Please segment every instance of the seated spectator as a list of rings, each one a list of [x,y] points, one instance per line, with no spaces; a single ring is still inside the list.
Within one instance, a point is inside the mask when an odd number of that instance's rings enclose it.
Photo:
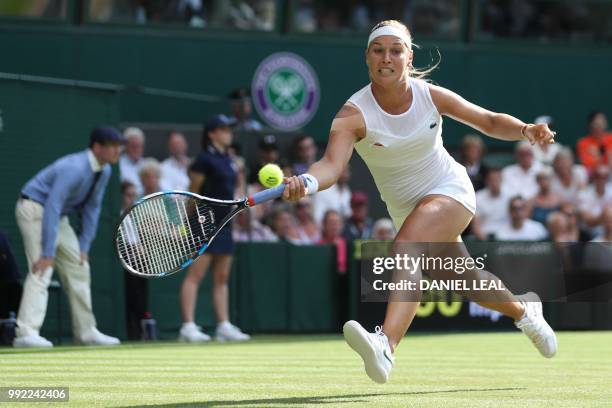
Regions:
[[[308,168],[315,162],[317,154],[317,148],[313,138],[304,134],[294,140],[293,149],[294,160],[292,166],[292,172],[296,175],[300,175],[307,172]]]
[[[312,205],[310,197],[305,197],[295,203],[294,208],[294,213],[296,217],[297,223],[296,227],[302,244],[315,244],[321,237],[321,232],[319,226],[315,221],[312,214]]]
[[[560,143],[548,144],[541,144],[537,143],[533,146],[534,160],[545,166],[552,166],[553,161],[557,154],[563,147]],[[545,115],[537,117],[534,121],[534,124],[547,124],[549,128],[553,131],[555,130],[555,125],[552,117]]]
[[[232,114],[229,118],[235,123],[233,131],[237,133],[244,132],[258,132],[263,129],[263,125],[252,117],[252,105],[250,91],[248,88],[239,88],[232,91],[228,96],[230,103]]]
[[[589,134],[578,140],[576,147],[577,155],[581,162],[586,168],[590,176],[594,172],[597,166],[601,164],[609,165],[612,151],[612,133],[608,131],[608,121],[604,112],[596,111],[589,114]]]
[[[145,145],[145,136],[143,131],[136,127],[129,127],[125,129],[123,133],[126,139],[125,150],[119,161],[119,171],[120,181],[128,181],[136,187],[139,197],[143,192],[143,187],[140,180],[139,171],[143,157]]]
[[[546,225],[548,215],[558,210],[561,204],[561,198],[551,190],[551,183],[552,171],[547,167],[541,170],[537,175],[536,178],[539,188],[538,192],[532,199],[528,201],[528,206],[530,214],[530,218],[541,223],[541,224]]]
[[[280,208],[273,214],[271,224],[272,230],[280,242],[288,242],[297,245],[302,245],[298,231],[297,231],[295,219],[291,212],[284,208]]]
[[[258,144],[258,156],[255,162],[249,168],[248,180],[249,184],[258,183],[258,171],[265,165],[271,163],[278,163],[279,157],[279,152],[276,137],[272,134],[268,134],[261,138]]]
[[[612,204],[608,204],[603,210],[601,215],[602,221],[602,225],[603,229],[602,233],[594,238],[591,242],[612,242]],[[608,258],[608,267],[612,267],[612,264],[609,262],[611,258]]]
[[[168,134],[167,145],[169,157],[162,161],[160,168],[161,171],[160,186],[162,190],[174,190],[187,191],[189,187],[188,167],[191,161],[187,155],[188,146],[184,135],[178,132],[172,132]]]
[[[503,225],[509,221],[508,204],[508,197],[501,191],[502,179],[502,173],[500,168],[490,168],[485,179],[485,188],[476,192],[476,213],[471,224],[473,234],[480,240],[487,240]]]
[[[359,239],[370,239],[372,234],[373,221],[368,215],[368,198],[366,194],[360,191],[352,192],[351,201],[351,215],[346,222],[344,227],[343,236],[347,241],[351,241]]]
[[[569,235],[569,224],[567,218],[561,211],[556,211],[549,214],[546,221],[546,225],[548,229],[549,235],[553,242],[574,242],[572,238]]]
[[[590,240],[591,236],[585,230],[580,228],[579,223],[578,215],[578,211],[575,204],[567,202],[562,203],[559,211],[566,217],[568,230],[567,231],[568,241],[573,242],[586,242]]]
[[[601,220],[601,216],[606,205],[612,202],[612,186],[609,181],[609,166],[600,163],[594,170],[592,176],[593,183],[586,188],[579,196],[578,200],[578,204],[580,216],[584,224],[585,228],[591,236],[601,235],[603,231]]]
[[[538,192],[538,186],[536,182],[536,176],[543,166],[538,162],[534,162],[533,148],[529,142],[523,141],[516,144],[515,153],[517,163],[504,168],[502,172],[502,190],[508,197],[519,195],[526,199],[532,198]]]
[[[495,236],[496,240],[501,241],[537,241],[546,239],[548,235],[546,228],[540,223],[527,218],[527,202],[520,196],[516,196],[510,199],[509,205],[510,221],[500,227]]]
[[[160,165],[156,158],[144,158],[141,163],[139,173],[140,178],[144,196],[155,193],[160,191],[160,176],[161,174]]]
[[[237,214],[232,225],[233,230],[232,230],[234,242],[274,242],[278,240],[275,234],[270,229],[270,228],[260,223],[260,222],[254,215],[252,209],[247,209]]]
[[[478,135],[469,134],[463,137],[461,148],[461,157],[460,164],[465,166],[468,174],[475,190],[477,191],[484,188],[484,181],[487,170],[487,166],[482,162],[482,158],[484,151],[484,144]]]
[[[344,219],[350,217],[351,213],[350,198],[351,200],[351,191],[348,184],[351,175],[350,170],[350,165],[347,165],[339,177],[336,183],[334,184],[326,190],[320,191],[312,196],[313,210],[314,219],[321,224],[323,216],[328,210],[332,209],[340,213]]]
[[[339,274],[345,274],[347,269],[347,247],[346,240],[342,237],[343,223],[343,218],[336,210],[328,210],[325,214],[323,218],[321,239],[317,241],[320,244],[332,244],[336,246],[337,270]]]
[[[586,170],[583,165],[574,164],[574,158],[573,154],[569,148],[563,147],[557,154],[553,162],[553,168],[554,172],[551,187],[552,191],[559,195],[563,201],[568,202],[577,203],[579,194],[586,188],[588,180],[588,175]]]
[[[372,239],[382,241],[392,241],[395,237],[396,233],[395,228],[391,219],[387,218],[381,218],[376,221],[373,226],[372,233]]]

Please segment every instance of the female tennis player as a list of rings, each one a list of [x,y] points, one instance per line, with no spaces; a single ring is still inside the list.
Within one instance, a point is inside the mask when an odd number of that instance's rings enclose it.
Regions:
[[[413,68],[412,38],[409,29],[399,21],[389,20],[376,24],[369,37],[366,52],[366,62],[371,82],[348,99],[333,120],[325,155],[307,171],[318,182],[318,186],[309,186],[308,193],[325,189],[334,184],[355,148],[369,168],[398,232],[395,242],[461,242],[460,236],[475,213],[475,194],[465,168],[454,161],[442,145],[442,115],[448,116],[494,138],[509,141],[527,140],[533,143],[553,143],[555,134],[544,124],[527,124],[506,114],[492,112],[467,101],[452,91],[428,83],[421,79],[433,69],[419,70]],[[380,383],[387,382],[394,360],[393,353],[412,322],[420,303],[389,301],[383,327],[370,334],[356,321],[346,322],[343,328],[346,341],[364,360],[366,372],[371,379]],[[483,306],[496,310],[514,319],[515,325],[526,334],[544,357],[553,357],[557,347],[556,336],[543,317],[540,301],[520,301],[507,291],[500,302],[478,302]],[[283,198],[292,202],[307,194],[302,177],[287,178]]]

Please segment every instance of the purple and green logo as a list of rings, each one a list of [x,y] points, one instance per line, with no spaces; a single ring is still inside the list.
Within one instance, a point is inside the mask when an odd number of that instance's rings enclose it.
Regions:
[[[252,98],[256,109],[261,118],[270,126],[276,129],[288,131],[303,127],[312,119],[318,107],[320,93],[318,81],[315,71],[304,59],[293,53],[284,52],[270,55],[260,63],[255,73],[252,83]]]

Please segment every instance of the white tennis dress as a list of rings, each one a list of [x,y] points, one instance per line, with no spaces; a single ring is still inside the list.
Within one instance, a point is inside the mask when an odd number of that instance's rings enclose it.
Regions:
[[[442,130],[442,118],[432,100],[428,84],[424,81],[410,78],[409,82],[413,93],[413,101],[408,111],[398,115],[387,114],[377,103],[372,93],[370,84],[366,86],[349,98],[348,102],[357,107],[362,113],[366,127],[366,136],[354,145],[356,150],[368,166],[383,200],[395,225],[398,230],[419,201],[427,195],[436,194],[448,196],[456,200],[474,214],[476,208],[475,193],[465,167],[456,162],[444,148],[441,136]]]

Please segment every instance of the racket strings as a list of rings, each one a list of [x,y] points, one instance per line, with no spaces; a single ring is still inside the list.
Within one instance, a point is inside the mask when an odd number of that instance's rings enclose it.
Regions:
[[[124,217],[119,227],[117,237],[117,245],[119,256],[125,264],[138,273],[146,275],[161,275],[176,270],[195,257],[203,246],[209,241],[215,231],[214,214],[211,207],[188,196],[179,194],[169,194],[155,197],[144,201],[132,209],[129,214]]]

